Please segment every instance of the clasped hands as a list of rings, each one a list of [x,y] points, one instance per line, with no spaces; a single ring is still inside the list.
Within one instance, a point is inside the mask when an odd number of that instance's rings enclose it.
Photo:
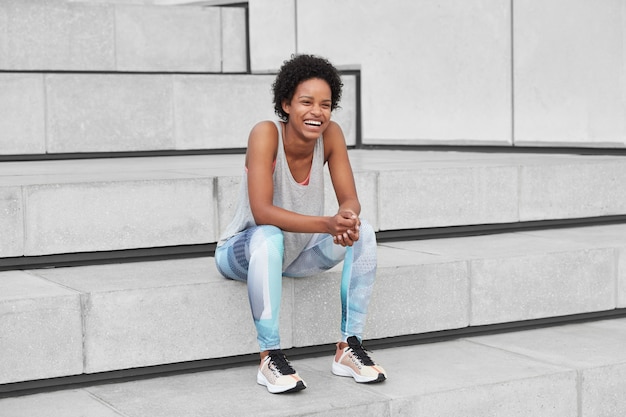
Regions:
[[[334,224],[334,228],[333,239],[334,243],[345,247],[348,246],[352,246],[359,238],[359,234],[360,220],[356,214],[350,210],[342,210],[335,215],[332,220]]]

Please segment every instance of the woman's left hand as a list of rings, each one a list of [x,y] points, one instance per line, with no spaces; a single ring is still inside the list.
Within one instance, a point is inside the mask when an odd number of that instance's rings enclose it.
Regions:
[[[346,232],[333,236],[334,243],[345,247],[348,246],[352,246],[359,238],[359,232],[360,220],[354,212],[350,210],[344,210],[339,213],[342,217],[355,220],[355,226],[347,230]]]

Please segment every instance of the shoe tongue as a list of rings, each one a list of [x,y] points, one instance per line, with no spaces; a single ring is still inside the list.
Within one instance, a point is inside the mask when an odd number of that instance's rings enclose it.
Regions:
[[[353,348],[357,348],[361,347],[361,344],[357,337],[353,336],[350,336],[347,340],[349,347]]]
[[[290,375],[296,373],[289,363],[285,355],[280,351],[271,351],[269,355],[268,355],[272,361],[281,373],[283,375]]]
[[[363,363],[364,365],[373,367],[374,363],[362,346],[359,340],[354,336],[348,338],[347,342],[349,346],[356,355]]]

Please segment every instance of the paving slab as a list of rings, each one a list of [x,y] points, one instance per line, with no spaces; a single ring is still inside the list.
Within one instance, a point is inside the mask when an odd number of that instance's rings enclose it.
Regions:
[[[75,375],[83,372],[82,324],[80,293],[22,271],[8,271],[0,273],[0,384],[22,381],[56,377],[60,375]]]
[[[3,235],[2,240],[0,240],[0,257],[11,257],[23,255],[24,246],[23,212],[22,195],[20,187],[0,187],[0,229]]]
[[[25,227],[15,219],[15,227],[24,228],[29,238],[22,244],[29,255],[98,250],[109,250],[215,242],[230,220],[243,168],[244,154],[232,155],[200,155],[142,158],[119,158],[96,160],[9,162],[0,165],[0,186],[22,186],[27,197]],[[350,155],[354,168],[357,188],[362,200],[363,216],[379,231],[418,228],[520,221],[519,213],[523,205],[518,197],[518,188],[509,186],[522,180],[518,173],[527,167],[548,173],[557,164],[573,167],[607,163],[611,168],[607,183],[620,184],[623,159],[605,156],[547,155],[486,155],[474,153],[363,150],[351,150]],[[626,213],[618,186],[613,192],[606,185],[600,195],[588,184],[589,198],[596,199],[591,205],[597,208],[583,213],[590,216]],[[564,207],[561,215],[555,207],[548,207],[543,218],[569,218],[572,209]],[[336,209],[331,184],[327,183],[325,210],[332,212]],[[460,180],[451,188],[440,186],[449,176]],[[55,241],[57,233],[68,235],[64,242]],[[626,305],[626,295],[620,294],[620,305]],[[544,203],[538,200],[536,209],[540,211]],[[507,185],[498,189],[492,181]],[[141,233],[126,233],[137,228],[142,229]],[[513,182],[501,181],[500,173]],[[619,246],[618,236],[612,236],[612,240]],[[578,190],[579,198],[583,198],[584,191]],[[567,182],[565,188],[576,185]],[[62,227],[55,229],[57,220]],[[151,230],[144,228],[150,222]]]
[[[247,55],[248,57],[247,49],[246,8],[242,7],[220,7],[221,20],[222,71],[226,73],[231,72],[245,72],[248,70]]]
[[[208,258],[70,268],[66,269],[38,270],[33,273],[81,293],[84,307],[84,360],[86,373],[96,372],[228,356],[258,351],[245,284],[223,278],[216,271],[213,258]],[[283,290],[284,295],[281,321],[283,340],[286,347],[291,347],[291,280],[285,280]]]
[[[45,393],[35,394],[24,397],[20,397],[0,399],[0,414],[3,417],[56,417],[125,417],[113,409],[107,404],[99,400],[87,391],[82,389],[69,389],[50,393]]]
[[[69,74],[46,74],[45,83],[47,104],[46,109],[46,126],[47,152],[54,153],[144,151],[158,149],[165,150],[174,148],[174,127],[172,85],[171,76],[160,74],[129,74],[111,73],[107,74],[93,73]]]
[[[116,67],[118,71],[193,72],[220,72],[222,68],[220,11],[216,8],[206,8],[194,6],[182,7],[161,7],[142,4],[140,5],[119,5],[115,6],[116,52]]]
[[[115,69],[115,37],[114,6],[110,4],[89,4],[60,1],[32,0],[27,1],[15,0],[0,1],[0,20],[3,31],[3,42],[0,42],[0,69],[5,70],[29,71],[56,70],[71,70],[75,71],[90,70],[110,71]]]
[[[550,231],[384,243],[379,245],[377,276],[364,334],[365,338],[376,339],[507,322],[615,309],[620,283],[617,269],[620,253],[613,245],[621,245],[620,233],[626,237],[626,225],[613,225],[611,229],[590,227],[567,231],[572,240],[561,236],[558,230]],[[245,284],[224,279],[216,270],[213,257],[36,270],[30,273],[81,293],[84,337],[84,364],[86,373],[253,353],[258,349],[249,309]],[[284,278],[283,283],[283,304],[281,314],[282,347],[322,345],[336,342],[340,336],[340,285],[342,263],[330,271],[307,278]],[[610,234],[605,243],[602,230]]]
[[[622,187],[614,187],[616,183],[621,182],[626,176],[626,159],[610,161],[589,161],[585,163],[579,163],[557,164],[551,167],[527,166],[521,168],[520,177],[519,213],[521,221],[543,220],[557,217],[564,219],[614,215],[623,213],[626,208],[626,189]]]
[[[45,100],[43,85],[44,76],[40,74],[18,73],[0,73],[0,89],[3,93],[0,97],[0,133],[0,154],[38,154],[45,153],[45,124],[44,120]]]
[[[470,304],[469,293],[469,280],[467,264],[463,262],[447,262],[439,258],[436,263],[428,256],[408,256],[402,251],[381,247],[378,254],[381,261],[378,268],[365,328],[365,338],[380,338],[448,329],[464,328],[469,325]],[[293,316],[294,346],[303,346],[337,342],[340,337],[340,327],[341,309],[340,298],[341,264],[329,272],[313,277],[294,280],[294,301]]]
[[[389,346],[375,350],[371,355],[387,369],[388,380],[380,384],[368,385],[357,384],[350,378],[338,377],[330,374],[333,346],[315,356],[296,356],[291,358],[293,365],[308,384],[308,389],[295,394],[273,395],[256,383],[256,361],[223,369],[206,370],[108,383],[11,398],[0,398],[0,409],[6,411],[3,417],[22,416],[21,411],[28,411],[29,417],[74,417],[78,408],[89,411],[88,416],[160,417],[215,416],[382,416],[390,417],[423,415],[456,416],[614,416],[626,414],[626,404],[623,398],[623,371],[626,318],[579,324],[564,325],[526,331],[463,338],[444,342],[406,346]]]
[[[466,260],[468,264],[470,288],[471,324],[477,325],[606,310],[616,308],[618,294],[623,294],[623,272],[618,271],[620,249],[626,242],[626,225],[605,226],[569,229],[563,236],[560,229],[538,232],[523,232],[480,236],[384,243],[380,246],[405,250],[409,258],[415,253],[432,255],[451,260]]]
[[[518,171],[516,166],[500,167],[446,167],[432,168],[416,166],[409,173],[405,168],[394,171],[380,171],[379,176],[379,186],[380,226],[381,230],[405,229],[440,226],[444,224],[451,226],[471,224],[505,223],[518,221]]]
[[[385,397],[377,394],[375,389],[364,389],[356,384],[337,386],[336,378],[328,372],[321,373],[310,371],[306,373],[310,388],[294,395],[287,394],[280,396],[268,394],[266,388],[256,383],[256,365],[219,371],[194,373],[173,378],[161,378],[144,381],[95,387],[87,389],[94,395],[129,417],[212,416],[293,416],[297,415],[316,416],[361,416],[366,415],[389,416],[389,406]],[[305,361],[293,361],[294,366],[299,370],[307,371]]]
[[[180,179],[151,181],[117,181],[65,184],[37,185],[26,187],[24,192],[25,220],[25,254],[33,256],[54,253],[69,253],[206,243],[217,240],[214,224],[212,196],[213,182],[211,178]]]
[[[473,338],[470,341],[516,353],[549,363],[576,369],[579,373],[580,386],[581,416],[587,417],[623,415],[626,411],[626,349],[626,319],[621,318],[552,328]]]

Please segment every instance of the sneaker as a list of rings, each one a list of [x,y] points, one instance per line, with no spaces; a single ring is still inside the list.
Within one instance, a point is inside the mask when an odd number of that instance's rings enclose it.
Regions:
[[[339,349],[339,344],[337,344],[337,349],[332,366],[332,373],[339,376],[350,376],[354,378],[357,383],[376,383],[386,380],[386,371],[374,362],[363,347],[360,341],[354,335],[347,339],[348,346],[343,349]]]
[[[296,392],[305,389],[306,385],[296,372],[292,367],[284,354],[281,350],[271,350],[268,355],[263,360],[258,370],[257,377],[257,383],[266,386],[270,393],[277,393]]]

